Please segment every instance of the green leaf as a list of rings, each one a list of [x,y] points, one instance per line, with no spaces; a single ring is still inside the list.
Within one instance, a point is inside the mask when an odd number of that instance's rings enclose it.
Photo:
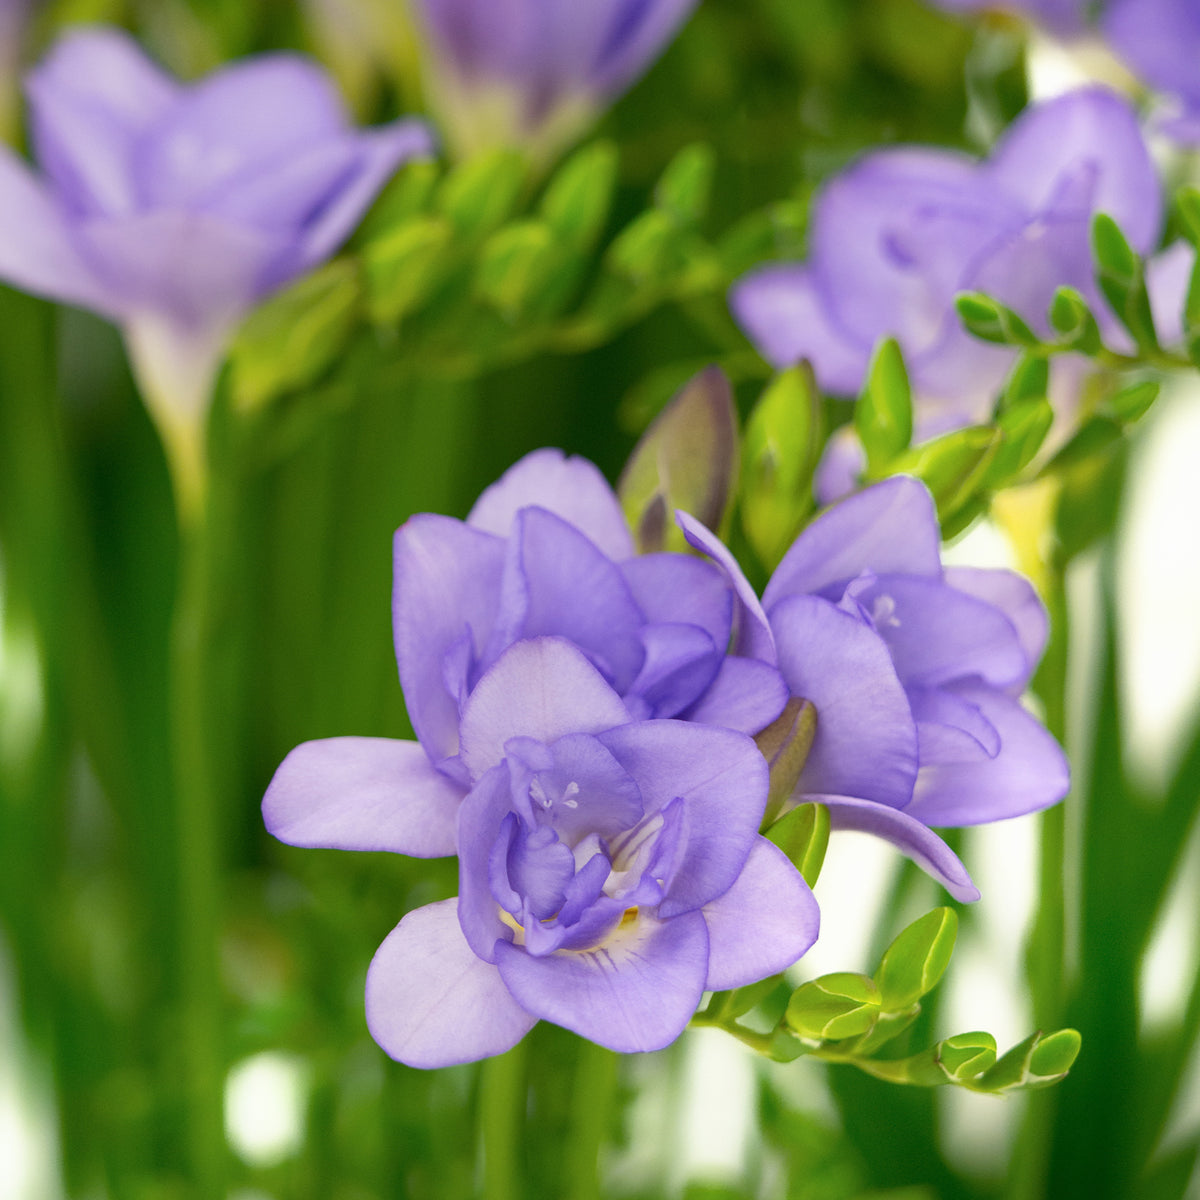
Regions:
[[[373,242],[363,254],[367,285],[367,304],[372,319],[378,324],[394,324],[419,306],[443,278],[451,255],[449,250],[454,234],[454,227],[444,218],[431,216],[417,219],[386,237]]]
[[[1059,344],[1093,357],[1102,347],[1102,339],[1098,325],[1084,297],[1074,288],[1065,286],[1057,288],[1048,311],[1048,318],[1051,325],[1059,335]]]
[[[475,275],[475,288],[477,295],[495,307],[510,321],[517,319],[536,295],[543,294],[562,259],[553,229],[535,218],[505,226],[490,237],[483,247]]]
[[[878,345],[870,365],[864,389],[855,408],[854,419],[855,427],[866,453],[868,474],[875,478],[885,473],[889,463],[909,446],[912,435],[912,400],[911,389],[901,350],[895,339],[887,338]]]
[[[973,335],[985,341],[1004,345],[1025,346],[1037,346],[1041,342],[1020,316],[1011,309],[979,291],[958,294],[955,300],[955,306],[966,329]]]
[[[670,547],[682,549],[686,545],[673,520],[674,509],[683,509],[714,531],[722,527],[735,490],[738,461],[737,422],[729,380],[718,367],[709,367],[689,381],[652,423],[634,449],[618,483],[618,493],[641,553],[649,553]]]
[[[525,158],[511,150],[501,149],[471,157],[455,168],[446,176],[437,199],[437,207],[451,222],[460,235],[470,238],[482,237],[499,227],[515,209],[527,180],[528,170]]]
[[[740,502],[741,525],[759,558],[769,570],[773,569],[791,544],[812,504],[812,478],[823,446],[823,425],[820,396],[810,367],[804,364],[777,375],[768,385],[750,415],[744,435],[743,472]]]
[[[907,927],[891,944],[883,956],[876,978],[884,1010],[889,1012],[908,1009],[936,986],[950,962],[956,938],[958,921],[954,909],[943,907],[931,911]]]
[[[1141,260],[1131,247],[1114,220],[1106,214],[1100,212],[1094,219],[1092,225],[1092,246],[1097,269],[1097,281],[1101,292],[1142,351],[1153,351],[1159,348]]]
[[[770,772],[770,789],[763,823],[771,823],[791,797],[809,753],[816,732],[817,716],[815,706],[806,700],[794,697],[789,700],[780,716],[755,737],[756,744],[768,764]]]
[[[600,235],[608,216],[617,179],[618,155],[616,147],[610,142],[598,141],[576,151],[557,171],[547,186],[541,199],[540,210],[546,222],[567,242],[578,249],[589,248]]]
[[[360,317],[362,296],[357,264],[349,259],[338,259],[301,279],[298,283],[272,297],[252,313],[241,328],[231,352],[234,403],[244,410],[257,408],[283,392],[307,386],[325,371],[348,340]]]
[[[867,976],[849,972],[840,972],[826,975],[802,985],[791,995],[785,1015],[786,1025],[801,1037],[820,1040],[838,1040],[860,1036],[870,1029],[880,1014],[881,995],[874,982]]]
[[[765,836],[780,849],[800,872],[810,887],[815,886],[827,849],[830,830],[829,810],[823,805],[807,803],[798,806],[777,821],[766,830]]]
[[[714,150],[706,144],[697,143],[685,147],[677,153],[667,166],[655,189],[654,205],[668,214],[679,224],[688,225],[700,222],[707,209],[716,162]]]

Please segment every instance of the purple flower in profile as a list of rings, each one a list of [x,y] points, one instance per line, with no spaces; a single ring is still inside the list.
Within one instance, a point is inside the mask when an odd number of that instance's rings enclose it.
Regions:
[[[698,0],[486,0],[417,0],[416,9],[428,36],[433,99],[451,141],[462,154],[495,145],[515,145],[540,158],[550,157],[643,73],[691,13]]]
[[[1157,121],[1157,126],[1179,141],[1189,144],[1200,144],[1200,77],[1196,65],[1200,57],[1200,8],[1191,0],[1111,0],[1100,19],[1100,29],[1115,52],[1146,84],[1167,97],[1167,105]]]
[[[745,622],[773,640],[776,660],[792,695],[809,700],[816,708],[816,736],[794,794],[829,806],[833,827],[863,830],[887,838],[942,882],[959,900],[978,896],[962,863],[930,827],[959,827],[989,822],[1042,809],[1062,799],[1069,787],[1069,769],[1059,745],[1019,702],[1044,648],[1048,625],[1044,609],[1028,581],[1009,571],[942,567],[940,534],[932,498],[920,481],[899,475],[871,487],[830,508],[801,533],[774,573],[759,604],[743,580],[739,587]],[[707,530],[691,522],[688,528],[693,544],[729,564],[728,553]]]
[[[463,705],[459,783],[436,773],[418,744],[346,737],[302,744],[280,766],[263,801],[267,827],[290,844],[410,853],[427,838],[429,809],[439,789],[458,806],[459,897],[410,912],[383,942],[370,967],[366,988],[367,1021],[373,1036],[390,1055],[412,1066],[440,1067],[504,1052],[541,1019],[553,1021],[614,1050],[629,1052],[660,1049],[681,1034],[706,990],[742,986],[787,968],[816,940],[818,916],[812,893],[785,856],[757,833],[769,790],[766,765],[750,737],[730,731],[672,720],[632,721],[622,699],[580,649],[557,637],[516,641],[490,665]]]
[[[979,342],[963,331],[952,303],[957,292],[980,289],[1015,309],[1034,327],[1048,333],[1045,313],[1057,287],[1070,284],[1087,297],[1117,344],[1123,335],[1097,293],[1089,242],[1090,221],[1098,211],[1113,215],[1140,254],[1156,247],[1162,226],[1162,189],[1132,108],[1114,93],[1093,86],[1026,109],[986,160],[931,148],[893,148],[871,153],[824,185],[813,207],[810,260],[759,268],[738,282],[731,293],[732,311],[766,359],[778,368],[809,358],[825,391],[852,396],[860,390],[873,348],[886,335],[898,339],[914,383],[917,440],[989,417],[997,391],[1016,357],[1012,350]]]
[[[66,33],[27,79],[31,139],[40,175],[7,150],[0,152],[0,278],[30,291],[93,310],[121,325],[146,399],[181,471],[195,470],[195,445],[224,348],[243,315],[263,296],[327,258],[349,234],[385,180],[406,158],[430,151],[430,135],[421,123],[402,122],[368,132],[354,130],[329,79],[315,64],[294,55],[274,54],[226,67],[195,84],[179,84],[146,58],[132,38],[114,29],[86,28]]]

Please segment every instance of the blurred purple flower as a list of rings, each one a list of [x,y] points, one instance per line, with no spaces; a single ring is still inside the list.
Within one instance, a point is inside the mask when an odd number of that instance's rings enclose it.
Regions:
[[[1025,110],[985,161],[937,148],[894,148],[871,153],[825,184],[814,205],[809,262],[768,266],[743,277],[731,292],[732,311],[766,359],[778,368],[809,358],[824,389],[851,396],[859,392],[874,345],[884,336],[896,336],[905,355],[915,389],[917,441],[989,417],[997,390],[1016,357],[1010,349],[984,344],[963,331],[952,303],[962,290],[983,290],[1018,311],[1034,327],[1048,334],[1045,314],[1056,287],[1070,284],[1087,297],[1117,344],[1124,337],[1097,293],[1089,245],[1091,217],[1104,210],[1115,218],[1139,253],[1156,247],[1162,223],[1162,188],[1131,107],[1117,95],[1101,88],[1085,88]]]
[[[1200,55],[1200,9],[1193,0],[1111,0],[1100,19],[1100,29],[1117,55],[1148,85],[1168,97],[1167,108],[1159,115],[1157,126],[1176,139],[1189,144],[1200,144],[1200,73],[1196,70]]]
[[[95,311],[121,325],[141,387],[169,446],[181,455],[198,437],[217,369],[230,336],[249,308],[268,293],[327,258],[349,234],[383,183],[406,158],[431,151],[430,135],[420,122],[403,122],[362,133],[351,127],[333,86],[320,68],[297,55],[275,54],[226,67],[195,84],[183,85],[162,72],[124,32],[88,27],[67,32],[27,80],[32,145],[40,176],[9,151],[0,151],[0,277],[19,287]]]
[[[1044,609],[1028,581],[1009,571],[941,567],[939,529],[931,496],[919,481],[900,475],[870,487],[825,512],[801,533],[767,584],[761,607],[742,581],[742,625],[773,639],[777,663],[792,694],[814,703],[818,730],[795,795],[829,805],[833,826],[874,832],[899,847],[963,901],[979,895],[960,861],[929,826],[970,826],[1039,810],[1061,800],[1070,786],[1067,762],[1057,743],[1018,701],[1042,654],[1048,629]],[[704,527],[688,524],[692,544],[729,564],[728,553]]]
[[[787,968],[816,938],[818,913],[810,890],[784,855],[757,833],[767,798],[767,767],[751,738],[735,732],[676,721],[631,721],[624,702],[579,649],[560,638],[540,637],[511,644],[486,670],[462,707],[460,783],[436,772],[417,743],[351,738],[304,743],[282,763],[264,798],[264,818],[270,831],[289,844],[412,853],[428,849],[430,811],[441,799],[462,807],[457,822],[460,895],[410,912],[381,944],[367,975],[366,1010],[371,1034],[390,1055],[412,1066],[437,1067],[503,1053],[539,1019],[551,1020],[616,1051],[660,1049],[681,1034],[706,990],[742,986]]]
[[[550,157],[643,73],[691,13],[698,0],[480,0],[417,0],[416,9],[427,31],[433,99],[450,140],[462,154],[498,144],[522,147],[538,158]]]

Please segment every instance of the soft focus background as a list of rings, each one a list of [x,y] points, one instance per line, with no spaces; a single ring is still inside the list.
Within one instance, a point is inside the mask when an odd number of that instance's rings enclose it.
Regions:
[[[662,1053],[620,1061],[544,1024],[528,1040],[528,1110],[498,1104],[478,1066],[422,1074],[390,1062],[369,1038],[362,1017],[362,981],[373,951],[404,910],[454,892],[453,865],[285,848],[262,829],[258,802],[275,766],[298,741],[341,734],[408,736],[390,634],[391,532],[414,511],[464,514],[480,490],[529,448],[553,444],[592,458],[614,479],[641,430],[682,381],[714,359],[732,374],[745,413],[769,373],[727,316],[726,286],[754,262],[800,252],[813,187],[868,146],[904,140],[982,150],[1027,101],[1094,71],[1094,60],[1004,18],[968,21],[910,0],[704,0],[679,38],[582,141],[616,146],[613,200],[558,312],[523,320],[465,273],[399,302],[391,321],[350,324],[337,352],[291,378],[266,371],[283,344],[262,329],[236,352],[214,409],[212,501],[226,535],[209,570],[204,726],[217,862],[201,906],[178,882],[191,871],[190,816],[174,806],[168,676],[179,547],[165,460],[113,329],[92,316],[0,289],[0,1200],[160,1200],[227,1195],[243,1200],[449,1199],[483,1194],[481,1144],[509,1144],[524,1196],[953,1200],[960,1197],[1180,1197],[1200,1194],[1199,922],[1200,578],[1194,514],[1200,509],[1200,387],[1180,376],[1089,496],[1086,534],[1065,545],[1067,609],[1057,605],[1055,654],[1066,655],[1066,701],[1044,688],[1047,722],[1066,737],[1077,784],[1063,811],[965,834],[959,845],[985,896],[963,919],[958,956],[923,1027],[939,1035],[985,1027],[1007,1046],[1034,1029],[1073,1025],[1084,1034],[1078,1066],[1058,1088],[1010,1099],[895,1088],[839,1066],[764,1064],[717,1031],[696,1030]],[[254,51],[301,48],[329,65],[364,124],[422,111],[421,56],[400,0],[68,0],[0,6],[0,128],[21,145],[19,74],[69,24],[108,20],[132,29],[156,58],[185,78]],[[823,937],[797,973],[867,969],[902,924],[948,899],[886,848],[851,835],[835,839],[820,885]],[[490,160],[460,186],[476,208],[464,244],[538,205],[537,179],[503,192],[504,163]],[[1006,536],[984,520],[950,552],[957,561],[991,565],[1014,561]],[[647,211],[665,212],[677,234],[614,254],[604,248]],[[406,167],[358,236],[361,251],[419,185]],[[673,161],[677,178],[713,171],[708,200],[691,210],[658,180]],[[223,1132],[197,1127],[196,1077],[223,1096]],[[305,361],[304,328],[282,357]]]

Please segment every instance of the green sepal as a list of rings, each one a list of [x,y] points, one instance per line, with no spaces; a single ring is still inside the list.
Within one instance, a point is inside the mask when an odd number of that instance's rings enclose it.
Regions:
[[[756,744],[768,764],[770,772],[769,794],[764,816],[764,824],[771,824],[783,809],[795,790],[815,736],[817,724],[816,708],[809,701],[793,696],[788,701],[779,717],[755,737]]]
[[[886,471],[889,463],[910,446],[913,419],[911,386],[899,344],[892,337],[879,342],[871,361],[863,391],[857,402],[854,413],[854,424],[866,454],[868,475],[875,479]]]
[[[778,1028],[771,1033],[766,1054],[773,1061],[784,1063],[792,1062],[809,1052],[809,1048],[786,1028]]]
[[[741,524],[755,552],[768,570],[773,570],[794,539],[812,504],[812,479],[823,445],[823,423],[820,394],[811,368],[805,363],[774,376],[748,418],[743,441],[743,471],[740,501]]]
[[[618,158],[616,147],[608,141],[598,141],[579,149],[559,168],[545,188],[540,204],[541,215],[561,238],[577,249],[585,249],[593,245],[603,229],[609,213],[617,178]]]
[[[921,1013],[921,1005],[913,1004],[908,1009],[882,1012],[872,1028],[861,1038],[848,1048],[855,1056],[869,1056],[910,1028]]]
[[[1084,297],[1074,288],[1063,286],[1056,290],[1048,310],[1048,321],[1059,336],[1059,345],[1093,357],[1102,347],[1102,339],[1098,324]]]
[[[966,330],[979,339],[996,344],[1027,347],[1040,345],[1040,341],[1022,318],[1011,309],[983,293],[975,292],[964,292],[955,297],[955,306]]]
[[[957,914],[952,908],[942,907],[929,912],[902,931],[885,952],[875,977],[880,992],[882,1008],[889,1012],[907,1009],[933,989],[941,979],[953,954],[958,924]]]
[[[1093,254],[1096,262],[1098,286],[1116,315],[1143,351],[1157,351],[1158,343],[1141,261],[1114,220],[1106,214],[1100,213],[1094,217],[1091,232]]]
[[[725,374],[716,366],[705,369],[684,385],[646,431],[634,449],[622,473],[617,491],[641,554],[687,547],[673,520],[674,509],[682,509],[713,530],[721,530],[735,490],[738,460],[737,422],[731,386]]]
[[[471,238],[482,238],[503,224],[514,211],[527,181],[529,170],[527,162],[520,154],[508,149],[498,149],[469,158],[453,169],[444,179],[437,198],[437,208],[453,225],[460,236]]]
[[[862,1036],[874,1025],[881,1012],[881,995],[873,980],[864,975],[848,972],[827,974],[802,985],[791,995],[785,1015],[786,1025],[800,1037],[819,1040],[837,1040]]]
[[[716,161],[716,157],[711,145],[696,143],[684,147],[671,159],[655,187],[654,200],[656,207],[668,214],[679,224],[694,224],[700,221],[707,211]]]
[[[454,237],[454,226],[443,217],[429,216],[416,219],[389,235],[373,242],[365,249],[363,258],[367,287],[367,307],[372,320],[378,325],[393,325],[415,310],[443,279],[451,256],[449,248]]]
[[[807,803],[798,806],[770,826],[764,835],[784,853],[801,874],[810,887],[815,887],[827,849],[830,831],[830,816],[826,806],[813,803]]]
[[[315,381],[330,365],[351,336],[362,314],[362,286],[357,263],[344,257],[327,264],[266,301],[243,323],[231,351],[232,395],[234,404],[245,412],[260,407],[286,391],[303,388]]]

